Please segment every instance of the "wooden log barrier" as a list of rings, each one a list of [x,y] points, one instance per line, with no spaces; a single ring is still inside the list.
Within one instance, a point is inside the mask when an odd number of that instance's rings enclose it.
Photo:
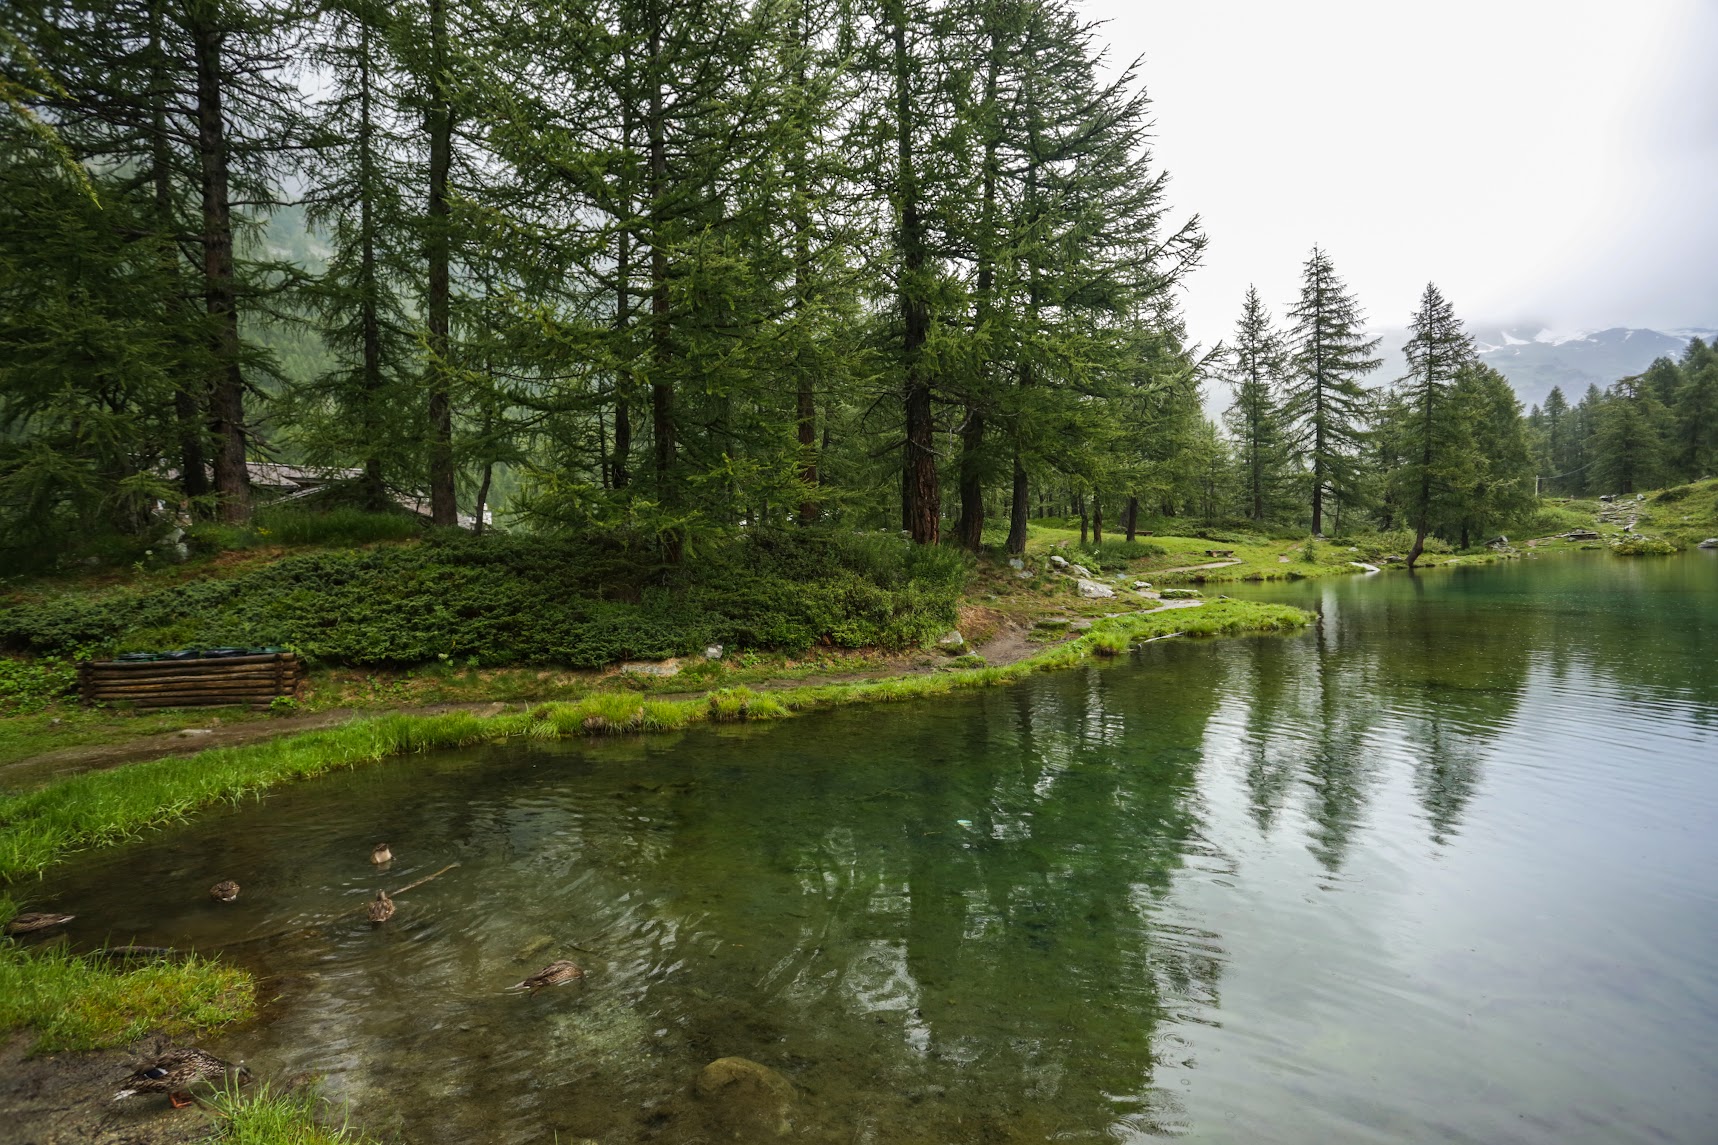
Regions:
[[[80,665],[79,690],[83,704],[127,702],[139,707],[181,707],[243,705],[266,708],[277,696],[299,696],[307,669],[295,653],[281,652],[185,660],[131,661],[89,661]]]

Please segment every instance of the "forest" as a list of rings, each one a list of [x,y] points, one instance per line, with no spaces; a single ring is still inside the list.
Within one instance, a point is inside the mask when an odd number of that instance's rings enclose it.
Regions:
[[[1481,363],[1450,302],[1429,285],[1413,320],[1406,377],[1384,378],[1365,312],[1326,251],[1313,248],[1280,322],[1249,292],[1231,340],[1204,347],[1188,338],[1179,303],[1207,236],[1152,155],[1152,110],[1140,66],[1106,58],[1100,32],[1067,0],[575,0],[527,7],[483,0],[16,0],[5,15],[0,126],[0,561],[13,570],[133,558],[190,528],[248,528],[273,493],[255,481],[258,466],[291,463],[331,476],[296,507],[416,514],[435,526],[612,540],[668,566],[746,530],[902,530],[914,543],[1021,553],[1033,517],[1077,517],[1097,542],[1171,517],[1317,534],[1400,529],[1466,546],[1531,515],[1540,493],[1628,492],[1711,473],[1718,444],[1718,354],[1703,344],[1571,405],[1560,391],[1526,416],[1504,377]]]

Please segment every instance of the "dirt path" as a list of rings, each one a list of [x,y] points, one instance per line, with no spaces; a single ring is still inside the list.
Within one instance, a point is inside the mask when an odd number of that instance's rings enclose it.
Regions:
[[[1189,566],[1182,566],[1164,569],[1151,570],[1140,575],[1162,574],[1199,571],[1228,567],[1244,563],[1241,559],[1228,559],[1214,562]]]
[[[12,793],[85,772],[104,770],[130,763],[176,755],[186,755],[212,748],[246,745],[297,733],[334,727],[361,716],[384,714],[384,710],[340,708],[309,714],[223,724],[144,736],[120,742],[69,747],[0,765],[0,793]],[[458,711],[497,714],[508,706],[498,702],[446,703],[384,709],[388,712],[427,715]]]

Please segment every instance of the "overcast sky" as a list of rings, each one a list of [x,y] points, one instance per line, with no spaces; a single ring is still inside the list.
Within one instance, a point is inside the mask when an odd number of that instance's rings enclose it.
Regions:
[[[1470,323],[1538,323],[1557,328],[1718,326],[1718,0],[1444,0],[1412,4],[1395,0],[1081,0],[1088,17],[1103,20],[1114,64],[1143,56],[1142,78],[1155,107],[1157,160],[1172,173],[1171,197],[1178,212],[1200,214],[1210,241],[1205,265],[1190,281],[1185,307],[1192,335],[1206,344],[1228,335],[1250,281],[1278,314],[1296,293],[1300,265],[1315,242],[1327,249],[1377,327],[1403,327],[1426,281],[1436,281]]]

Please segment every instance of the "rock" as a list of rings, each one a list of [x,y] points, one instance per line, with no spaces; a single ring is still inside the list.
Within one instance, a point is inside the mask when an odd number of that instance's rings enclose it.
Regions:
[[[724,652],[724,646],[719,644],[713,644],[706,647],[703,654],[706,660],[716,661],[722,659]]]
[[[677,675],[680,671],[678,660],[673,658],[661,661],[630,661],[621,663],[619,671],[623,673],[656,677],[671,677]]]
[[[1113,598],[1116,594],[1111,587],[1083,577],[1077,581],[1077,588],[1080,596],[1091,599]]]
[[[1645,499],[1644,494],[1636,494],[1635,499],[1638,502],[1643,502]]]
[[[1022,580],[1031,580],[1034,574],[1031,571],[1023,570],[1015,573],[1015,578]]]
[[[1024,562],[1022,558],[1015,557],[1010,559],[1008,563],[1010,567],[1016,570],[1023,570],[1025,566]]]
[[[1703,549],[1718,549],[1718,538],[1708,538],[1699,543],[1698,548]]]
[[[513,961],[521,963],[528,962],[555,945],[556,941],[553,936],[546,934],[540,934],[532,937],[514,954]]]
[[[1165,600],[1188,599],[1198,599],[1203,595],[1199,590],[1183,588],[1173,588],[1160,591],[1160,597]]]
[[[1085,578],[1089,578],[1093,575],[1085,566],[1077,564],[1072,564],[1068,566],[1068,572],[1076,577]]]
[[[1080,619],[1072,621],[1069,627],[1071,630],[1080,631],[1090,630],[1094,623],[1088,619]]]
[[[1068,626],[1069,620],[1064,617],[1047,617],[1038,619],[1034,625],[1039,628],[1050,629],[1060,629]]]
[[[1050,564],[1056,568],[1061,569],[1068,568],[1069,562],[1063,557],[1053,553],[1049,558]]]
[[[957,630],[952,630],[937,640],[936,644],[939,649],[950,652],[958,651],[965,646],[964,636]]]
[[[1152,587],[1151,582],[1137,580],[1133,582],[1133,587],[1138,590],[1148,589]]]
[[[725,1057],[713,1061],[700,1072],[693,1085],[694,1094],[706,1104],[714,1125],[738,1139],[751,1140],[761,1136],[781,1137],[790,1131],[789,1115],[795,1098],[793,1085],[779,1073],[751,1060],[739,1057]]]
[[[1610,494],[1600,495],[1599,500],[1602,502],[1608,503],[1614,501],[1614,495]]]

